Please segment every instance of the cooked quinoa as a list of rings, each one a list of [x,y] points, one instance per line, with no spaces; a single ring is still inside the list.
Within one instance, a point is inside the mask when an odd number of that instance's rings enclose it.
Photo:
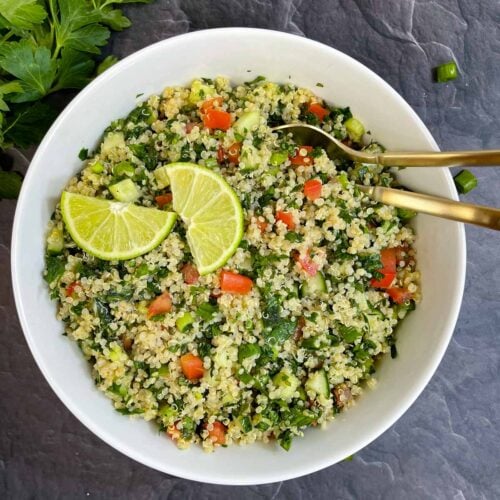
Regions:
[[[65,190],[84,195],[112,199],[109,186],[130,177],[140,190],[138,205],[169,209],[168,188],[160,185],[153,171],[159,166],[180,161],[197,163],[221,174],[241,199],[245,225],[243,241],[223,269],[250,277],[254,287],[246,294],[222,293],[219,272],[197,277],[181,219],[158,248],[133,260],[109,262],[97,259],[78,248],[65,229],[58,205],[49,224],[49,241],[61,236],[60,248],[48,247],[45,277],[58,308],[57,317],[65,324],[65,335],[76,341],[89,363],[97,387],[107,395],[118,412],[154,421],[182,449],[196,442],[209,452],[214,446],[276,440],[287,450],[294,436],[301,436],[306,426],[323,426],[353,403],[366,386],[372,386],[378,359],[388,352],[395,356],[395,328],[419,299],[419,274],[416,268],[413,230],[405,224],[409,215],[371,200],[358,190],[355,183],[397,185],[392,173],[381,167],[329,159],[323,150],[296,146],[289,134],[271,132],[272,125],[301,121],[315,124],[358,149],[381,148],[374,142],[364,146],[349,126],[350,108],[334,108],[314,95],[310,90],[260,80],[233,87],[227,78],[195,80],[189,87],[167,87],[161,96],[151,96],[123,119],[116,120],[105,131],[100,146],[84,162],[82,171],[70,180]],[[203,125],[207,103],[229,113],[232,124],[245,113],[258,110],[258,124],[250,131],[209,129]],[[381,252],[394,249],[398,264],[390,289],[404,293],[398,298],[374,283],[384,278]],[[193,380],[186,378],[179,359],[189,353],[203,360],[203,377]],[[172,310],[149,318],[148,305],[166,291],[172,300]],[[304,184],[313,178],[321,181],[321,195],[312,201],[304,193]],[[311,111],[310,103],[317,103],[327,112],[324,117]]]

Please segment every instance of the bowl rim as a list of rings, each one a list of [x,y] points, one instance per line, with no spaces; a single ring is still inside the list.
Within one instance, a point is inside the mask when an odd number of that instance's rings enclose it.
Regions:
[[[67,398],[33,341],[22,299],[22,292],[17,270],[21,263],[18,256],[20,250],[18,242],[21,214],[25,207],[28,194],[35,175],[34,169],[28,169],[17,203],[12,231],[11,254],[11,276],[16,308],[24,336],[36,363],[49,385],[64,405],[83,425],[107,444],[136,461],[153,469],[185,479],[213,484],[232,485],[245,485],[266,484],[300,477],[323,469],[336,463],[335,459],[325,459],[320,462],[310,463],[306,461],[300,473],[289,473],[285,470],[275,473],[272,480],[259,481],[250,475],[242,478],[208,477],[202,472],[190,473],[183,468],[177,468],[175,463],[160,464],[150,459],[146,453],[134,450],[112,436],[98,426]],[[127,56],[94,80],[76,95],[64,109],[47,132],[36,151],[31,162],[36,163],[44,156],[47,145],[58,132],[59,126],[77,103],[93,92],[95,88],[114,76],[148,52],[162,46],[167,50],[169,45],[184,40],[217,36],[222,33],[229,37],[242,34],[275,37],[277,41],[292,38],[317,50],[327,51],[355,66],[380,85],[408,112],[431,146],[433,150],[439,151],[439,147],[427,127],[406,100],[382,78],[359,61],[339,50],[317,41],[297,35],[269,29],[240,27],[223,27],[190,32],[170,37],[151,44]],[[458,246],[457,251],[460,274],[453,304],[449,312],[445,332],[438,348],[434,352],[431,367],[419,376],[420,382],[413,392],[404,398],[396,411],[365,438],[352,446],[351,455],[362,449],[379,437],[390,427],[396,423],[421,394],[438,368],[453,334],[461,306],[465,283],[466,261],[466,244],[464,224],[459,223],[458,228]],[[458,200],[458,196],[450,170],[445,170],[445,177],[453,199]]]

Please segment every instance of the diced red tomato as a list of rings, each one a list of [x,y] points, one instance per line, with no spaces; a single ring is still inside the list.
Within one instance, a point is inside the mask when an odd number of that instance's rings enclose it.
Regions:
[[[275,215],[276,220],[283,222],[287,227],[290,230],[294,230],[296,226],[294,221],[293,214],[289,212],[279,211],[277,211]]]
[[[185,283],[190,285],[193,284],[197,283],[198,279],[199,279],[200,275],[197,269],[194,265],[190,263],[186,263],[182,268],[181,273],[182,271],[183,278]]]
[[[246,294],[250,292],[253,286],[253,281],[249,277],[232,272],[228,271],[222,271],[220,277],[220,287],[223,292],[237,294]]]
[[[305,254],[298,253],[294,254],[294,258],[301,266],[304,271],[310,276],[315,276],[318,271],[319,267],[315,262],[311,259],[309,250],[307,250]]]
[[[226,441],[226,434],[227,430],[225,426],[220,422],[217,421],[211,424],[212,430],[209,429],[208,432],[209,437],[214,444],[224,445]],[[205,425],[205,428],[208,428],[208,425]]]
[[[80,283],[77,281],[75,281],[71,283],[66,287],[65,292],[66,296],[69,297],[73,295],[77,286],[80,286]]]
[[[239,162],[240,155],[241,149],[241,142],[234,142],[228,149],[226,154],[228,159],[231,163],[238,164]]]
[[[221,106],[223,102],[223,98],[219,96],[220,97],[216,97],[209,99],[206,100],[201,104],[200,109],[201,113],[205,113],[210,110]]]
[[[370,281],[370,285],[375,288],[382,288],[382,289],[390,287],[394,280],[396,275],[396,273],[391,273],[387,272],[385,273],[381,273],[384,275],[380,279],[376,279],[374,278]]]
[[[314,102],[309,105],[308,110],[308,111],[316,116],[320,122],[324,120],[324,119],[329,113],[329,111],[318,103]]]
[[[173,198],[173,197],[172,193],[164,193],[166,194],[155,196],[155,200],[159,207],[162,208],[166,205],[171,203]]]
[[[257,220],[256,223],[259,228],[261,232],[262,233],[263,233],[267,230],[268,226],[268,222],[267,221]]]
[[[172,425],[168,426],[167,430],[166,431],[167,436],[171,438],[174,442],[180,438],[181,434],[180,430],[177,427],[178,422],[177,422]]]
[[[396,268],[397,264],[396,257],[396,248],[387,248],[382,250],[380,256],[381,258],[382,268],[377,271],[384,276],[378,279],[373,278],[370,283],[372,287],[379,288],[388,288],[392,283],[396,275]]]
[[[316,179],[312,179],[305,182],[304,187],[304,194],[309,200],[313,201],[321,197],[322,191],[322,184],[320,180]]]
[[[392,287],[393,288],[388,288],[386,291],[394,302],[398,304],[401,304],[411,299],[412,295],[406,288]]]
[[[203,362],[201,358],[191,353],[188,353],[180,357],[181,368],[185,377],[190,381],[197,380],[203,377],[204,371]]]
[[[386,272],[396,272],[396,267],[397,263],[396,258],[396,248],[386,248],[381,251],[381,258],[382,268],[379,272],[385,273]]]
[[[199,123],[189,121],[186,125],[186,132],[187,134],[191,133],[191,132],[195,126],[199,126]]]
[[[214,109],[208,109],[203,116],[203,123],[206,128],[213,129],[227,130],[231,125],[231,115],[227,112],[222,110]]]
[[[172,308],[172,301],[169,292],[165,292],[154,299],[151,303],[148,308],[147,317],[151,318],[155,316],[169,312]]]
[[[296,149],[294,156],[290,157],[290,161],[292,165],[297,166],[310,166],[312,163],[312,158],[310,155],[313,150],[313,146],[301,146]]]

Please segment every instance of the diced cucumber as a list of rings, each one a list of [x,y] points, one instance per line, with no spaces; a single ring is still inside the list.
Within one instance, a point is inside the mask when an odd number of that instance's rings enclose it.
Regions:
[[[64,247],[64,242],[63,231],[57,227],[54,227],[48,235],[47,240],[47,251],[52,254],[57,254],[61,253]]]
[[[324,277],[321,272],[317,272],[314,276],[308,277],[302,284],[300,288],[300,293],[301,297],[312,296],[316,295],[320,293],[326,292],[326,282]]]
[[[327,375],[324,369],[321,369],[317,371],[310,374],[306,382],[305,386],[308,391],[311,391],[328,399],[330,395],[330,390]]]
[[[257,128],[260,122],[260,118],[261,116],[259,112],[254,110],[255,111],[249,111],[242,114],[238,120],[234,123],[234,129],[239,133],[243,135],[248,131],[252,131],[253,129]]]
[[[344,125],[349,136],[354,142],[360,142],[365,132],[364,126],[360,121],[353,117],[350,117],[344,124]]]
[[[282,369],[281,371],[276,374],[273,378],[273,385],[278,389],[273,392],[273,398],[287,400],[292,398],[300,385],[300,381],[291,371],[286,369]]]
[[[200,101],[210,97],[214,96],[216,92],[214,88],[204,83],[200,80],[194,80],[191,85],[191,90],[189,95],[188,100],[191,104],[196,104]]]
[[[167,173],[168,166],[163,166],[158,168],[153,172],[153,173],[157,183],[159,189],[163,189],[171,184]]]
[[[132,202],[136,200],[139,196],[139,191],[137,187],[134,182],[130,179],[126,179],[110,186],[109,185],[109,190],[113,196],[117,201],[126,202]]]
[[[194,321],[194,319],[191,313],[187,312],[180,316],[182,317],[177,318],[176,323],[177,328],[182,332],[184,332]]]

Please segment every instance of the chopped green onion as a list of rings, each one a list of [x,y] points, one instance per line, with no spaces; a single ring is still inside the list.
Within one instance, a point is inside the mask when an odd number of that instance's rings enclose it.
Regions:
[[[438,66],[435,69],[437,82],[442,83],[450,81],[456,79],[458,75],[458,71],[456,63],[453,61],[451,61]]]
[[[208,168],[212,168],[217,167],[218,163],[216,159],[214,158],[207,158],[205,161],[205,166]]]
[[[194,319],[191,313],[187,312],[180,316],[182,317],[177,318],[176,323],[177,328],[182,332],[184,332],[194,321]]]
[[[477,186],[478,182],[477,178],[468,170],[463,170],[454,177],[455,184],[459,193],[464,194],[468,193],[472,190]]]
[[[113,169],[113,174],[116,176],[126,175],[129,176],[133,176],[135,172],[135,169],[131,163],[127,161],[122,161],[114,166]]]
[[[98,162],[96,162],[90,167],[92,172],[98,174],[103,172],[104,171],[104,167],[102,163]]]

